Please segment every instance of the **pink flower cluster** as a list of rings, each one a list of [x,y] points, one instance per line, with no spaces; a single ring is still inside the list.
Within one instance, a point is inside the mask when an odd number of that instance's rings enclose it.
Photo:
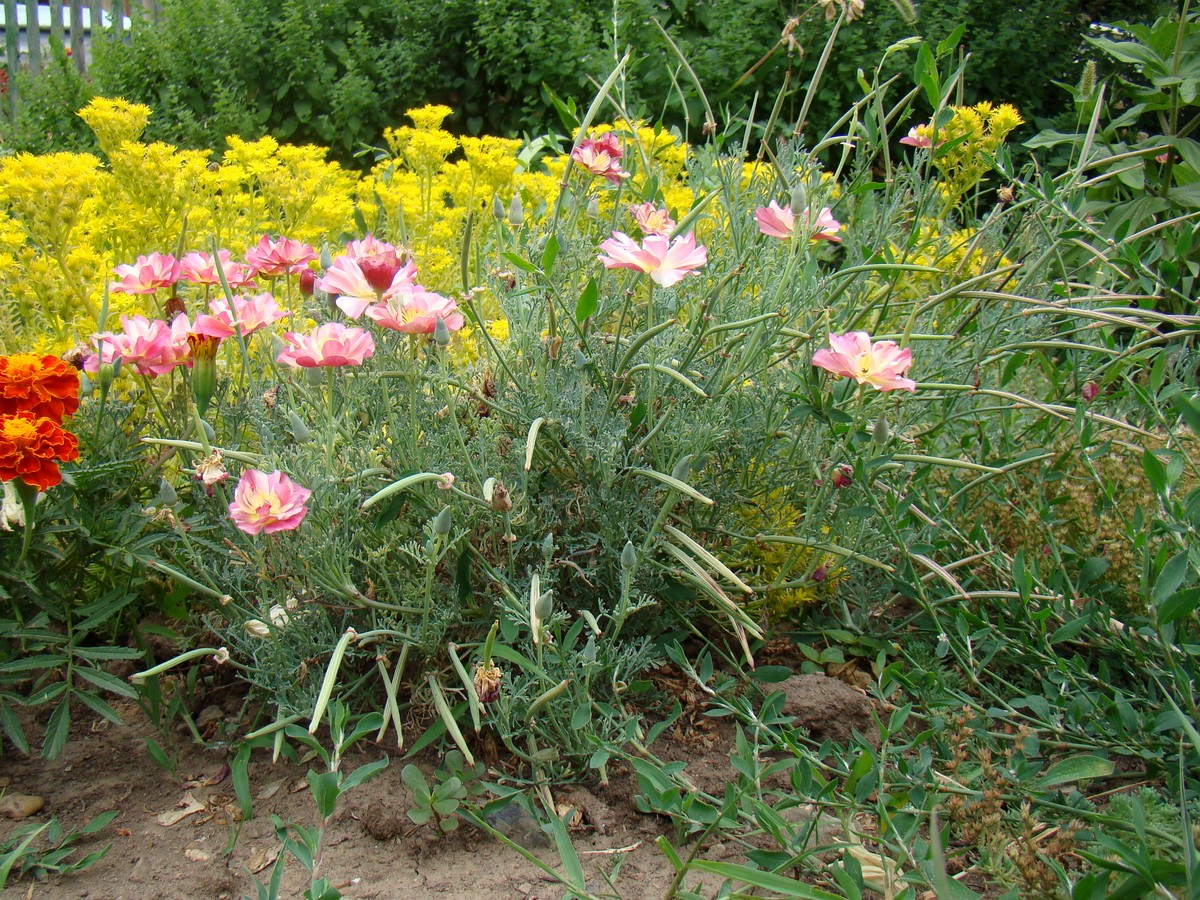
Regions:
[[[623,154],[616,133],[608,132],[598,138],[592,139],[584,139],[572,150],[571,158],[594,175],[602,177],[614,184],[618,184],[631,175],[620,166],[620,160]]]
[[[138,257],[135,263],[115,266],[114,273],[119,280],[110,282],[110,290],[115,293],[136,294],[152,294],[160,288],[171,288],[178,280],[186,280],[194,284],[216,286],[220,284],[216,263],[218,262],[231,289],[239,292],[255,288],[254,279],[259,275],[271,278],[301,273],[318,257],[312,246],[287,238],[273,239],[265,235],[247,251],[245,263],[234,262],[228,249],[218,249],[216,262],[210,253],[192,252],[178,259],[169,254],[154,253]]]
[[[122,331],[94,335],[91,340],[97,352],[84,359],[84,370],[91,374],[97,374],[100,365],[111,364],[120,359],[124,365],[132,365],[139,374],[150,377],[165,374],[175,367],[188,361],[190,353],[187,337],[190,327],[186,314],[180,313],[168,324],[161,320],[151,320],[139,315],[121,317]]]
[[[428,290],[416,282],[417,268],[411,260],[402,261],[398,249],[369,235],[362,240],[349,243],[346,254],[334,261],[326,273],[316,280],[316,287],[336,296],[335,304],[351,319],[358,319],[365,315],[381,327],[407,334],[432,334],[440,317],[449,331],[462,329],[464,319],[454,300]]]
[[[195,333],[223,339],[233,337],[239,333],[245,337],[264,327],[289,316],[290,312],[281,309],[271,293],[261,293],[255,296],[233,296],[233,310],[225,297],[213,299],[209,304],[210,313],[197,316],[193,329]]]

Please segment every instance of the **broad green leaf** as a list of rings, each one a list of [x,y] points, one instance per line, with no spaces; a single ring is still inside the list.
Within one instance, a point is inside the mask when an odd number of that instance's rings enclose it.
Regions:
[[[1068,783],[1106,777],[1114,772],[1114,764],[1110,761],[1094,755],[1080,755],[1063,759],[1050,766],[1037,781],[1037,786],[1042,789]]]

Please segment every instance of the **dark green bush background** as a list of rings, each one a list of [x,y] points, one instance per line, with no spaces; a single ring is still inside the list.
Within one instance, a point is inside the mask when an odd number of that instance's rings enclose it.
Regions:
[[[88,140],[82,123],[60,114],[64,98],[97,93],[146,103],[155,110],[147,136],[193,147],[220,147],[226,133],[252,138],[269,132],[281,139],[326,144],[345,162],[366,144],[377,144],[384,127],[403,123],[404,109],[430,102],[444,102],[456,110],[449,126],[465,133],[533,134],[559,126],[546,90],[585,105],[626,46],[635,48],[624,100],[630,113],[697,131],[704,121],[701,101],[653,20],[663,24],[689,60],[722,121],[746,115],[757,91],[759,116],[765,118],[790,66],[794,80],[783,115],[794,117],[830,27],[815,11],[794,31],[803,54],[780,48],[739,86],[737,80],[777,44],[786,21],[812,5],[782,0],[624,0],[616,4],[581,0],[166,0],[164,21],[136,28],[130,43],[97,45],[90,84],[70,85],[70,71],[22,85],[28,102],[15,122],[4,123],[6,148],[40,151],[76,147]],[[843,30],[810,113],[811,128],[820,132],[860,94],[855,71],[871,69],[888,45],[916,33],[936,42],[964,23],[963,49],[971,54],[967,99],[1014,102],[1028,119],[1052,116],[1067,106],[1067,96],[1051,82],[1078,78],[1083,34],[1091,22],[1122,18],[1148,20],[1172,5],[1161,0],[923,0],[916,23],[907,23],[889,0],[867,0],[866,16]],[[912,55],[896,54],[893,66],[907,69]]]

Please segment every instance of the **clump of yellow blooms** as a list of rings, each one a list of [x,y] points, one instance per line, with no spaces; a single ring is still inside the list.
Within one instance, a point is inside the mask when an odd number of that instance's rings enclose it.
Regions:
[[[979,182],[990,166],[989,158],[994,156],[1012,131],[1024,122],[1015,107],[1009,104],[994,106],[989,102],[982,102],[973,106],[953,107],[951,119],[934,134],[931,129],[927,137],[936,138],[938,149],[933,158],[933,163],[941,175],[940,185],[948,209]]]
[[[101,150],[109,157],[127,142],[136,142],[141,138],[151,114],[150,108],[141,104],[133,104],[122,99],[97,97],[77,113],[96,135]]]
[[[942,231],[940,220],[929,218],[921,221],[910,248],[906,251],[892,243],[891,252],[897,260],[907,263],[939,269],[940,275],[929,272],[907,272],[897,285],[897,293],[905,298],[917,299],[941,292],[953,284],[1008,265],[1010,261],[999,253],[992,251],[972,227]]]

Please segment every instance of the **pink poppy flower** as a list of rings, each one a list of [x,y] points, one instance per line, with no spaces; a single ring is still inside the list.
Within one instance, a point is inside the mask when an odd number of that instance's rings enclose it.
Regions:
[[[138,256],[135,263],[115,266],[114,272],[121,280],[110,282],[110,292],[137,295],[152,294],[159,288],[172,286],[180,277],[180,265],[174,256],[167,254],[152,253],[147,256]]]
[[[265,234],[255,246],[246,251],[246,263],[258,274],[270,277],[278,277],[291,273],[298,273],[312,261],[318,258],[316,251],[310,246],[301,242],[286,238],[281,238],[273,241]]]
[[[359,260],[346,255],[336,259],[324,275],[316,280],[316,287],[330,294],[337,295],[335,303],[351,319],[359,319],[368,306],[379,302],[387,291],[399,289],[404,285],[412,285],[416,274],[415,264],[410,261],[405,265],[392,270],[387,283],[380,282],[383,272],[382,268],[373,269],[374,281],[366,274]]]
[[[667,236],[654,234],[646,236],[641,245],[623,233],[614,232],[613,236],[600,244],[600,249],[607,253],[597,258],[608,268],[628,268],[648,274],[655,283],[665,287],[671,287],[703,266],[707,260],[707,251],[703,245],[697,245],[692,231],[672,241]]]
[[[195,333],[223,339],[236,336],[239,330],[244,337],[264,327],[291,315],[289,311],[281,309],[271,293],[262,293],[255,296],[234,296],[233,301],[234,309],[231,313],[228,301],[224,298],[217,298],[209,302],[210,315],[203,314],[198,316],[193,329]]]
[[[243,472],[236,487],[233,501],[229,507],[229,515],[239,529],[250,535],[292,530],[299,526],[308,513],[307,502],[313,492],[299,485],[279,470],[269,473],[248,469]]]
[[[653,234],[668,235],[677,223],[670,217],[668,210],[656,208],[652,203],[647,202],[639,205],[630,206],[630,212],[639,228],[644,236]]]
[[[402,285],[387,292],[383,301],[366,309],[366,315],[382,327],[408,334],[433,334],[439,316],[450,332],[463,328],[464,316],[458,311],[454,300],[426,290],[419,285]]]
[[[797,219],[790,207],[780,207],[775,201],[771,201],[767,207],[755,209],[755,218],[761,233],[780,239],[790,239],[797,229]],[[842,238],[836,234],[841,228],[841,224],[834,219],[828,206],[819,211],[809,240],[827,240],[833,242],[840,242]],[[799,217],[799,227],[805,230],[809,218],[810,210],[806,208]]]
[[[790,207],[780,207],[773,199],[766,208],[756,208],[754,216],[760,231],[765,235],[781,239],[789,239],[793,234],[795,227],[795,218]]]
[[[92,341],[98,352],[88,357],[84,364],[85,371],[96,375],[100,365],[112,363],[119,357],[124,365],[132,365],[139,374],[151,377],[165,374],[178,365],[188,362],[191,354],[187,339],[190,327],[186,314],[179,313],[169,326],[162,320],[149,320],[140,315],[120,317],[123,331],[117,333],[109,332],[93,336]]]
[[[860,385],[869,384],[881,391],[899,390],[916,391],[916,382],[903,376],[912,364],[912,355],[908,348],[900,349],[894,341],[877,341],[872,344],[870,336],[865,332],[857,331],[841,335],[829,334],[830,349],[820,349],[813,354],[812,364],[837,375],[855,379]]]
[[[200,252],[192,252],[185,255],[180,261],[180,272],[182,278],[194,284],[220,286],[220,280],[215,263],[211,254]],[[220,249],[217,254],[228,285],[234,290],[243,290],[254,287],[254,274],[248,265],[232,262],[231,253],[226,249]]]
[[[357,262],[368,283],[378,291],[386,291],[391,285],[397,272],[404,267],[398,249],[392,244],[378,240],[373,234],[369,234],[361,240],[351,241],[347,245],[346,256]]]
[[[621,181],[631,175],[622,169],[619,162],[622,152],[616,134],[609,132],[596,139],[584,139],[571,153],[572,158],[594,175],[603,177],[615,185]]]
[[[282,338],[288,346],[278,355],[277,361],[290,366],[308,368],[341,366],[345,365],[358,366],[373,355],[375,348],[373,337],[363,329],[345,326],[340,323],[333,322],[322,325],[312,332],[305,334],[285,333]]]
[[[922,149],[931,149],[933,145],[931,134],[931,127],[927,124],[921,124],[910,129],[907,136],[900,139],[899,143],[910,146]]]

